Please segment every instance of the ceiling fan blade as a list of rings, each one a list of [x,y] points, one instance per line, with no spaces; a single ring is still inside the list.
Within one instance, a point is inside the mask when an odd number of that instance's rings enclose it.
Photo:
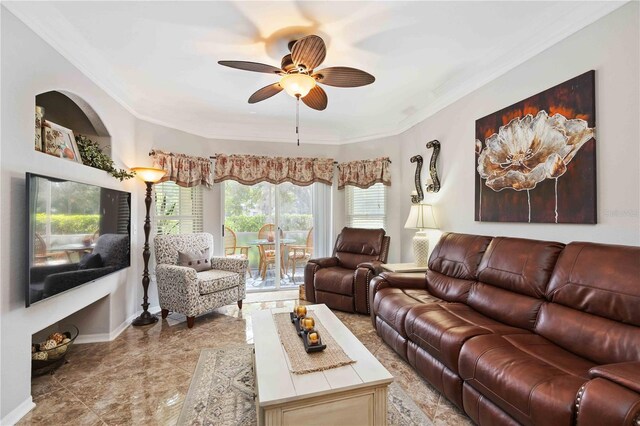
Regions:
[[[307,95],[301,98],[304,103],[311,108],[318,110],[323,110],[327,107],[328,99],[325,91],[320,87],[316,85]]]
[[[326,54],[326,47],[322,38],[315,35],[310,35],[295,42],[291,49],[291,54],[294,64],[297,66],[303,65],[308,70],[312,70],[321,64],[325,58]]]
[[[267,73],[272,74],[278,74],[282,73],[282,69],[269,65],[260,63],[244,61],[218,61],[219,64],[225,66],[237,69],[255,72]]]
[[[248,101],[251,104],[259,102],[269,98],[275,95],[283,90],[279,83],[275,83],[264,87],[252,94]]]
[[[318,71],[312,76],[320,83],[337,87],[358,87],[370,84],[375,81],[375,77],[367,72],[358,69],[347,67],[330,67]]]

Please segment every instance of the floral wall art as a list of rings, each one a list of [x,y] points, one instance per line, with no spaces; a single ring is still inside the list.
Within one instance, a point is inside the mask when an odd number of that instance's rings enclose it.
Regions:
[[[596,176],[595,71],[590,71],[476,121],[476,137],[475,220],[497,222],[563,223],[596,223]]]

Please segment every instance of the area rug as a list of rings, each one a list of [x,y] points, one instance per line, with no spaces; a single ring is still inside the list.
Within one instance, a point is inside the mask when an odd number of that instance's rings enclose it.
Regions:
[[[255,425],[257,421],[254,398],[254,382],[252,356],[253,345],[242,345],[202,350],[198,363],[178,420],[177,425],[206,426],[222,426]],[[433,424],[413,401],[395,382],[389,385],[388,424],[394,426],[428,426]]]

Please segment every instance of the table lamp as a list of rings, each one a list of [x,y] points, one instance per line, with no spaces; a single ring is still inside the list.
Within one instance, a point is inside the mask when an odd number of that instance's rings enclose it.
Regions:
[[[144,292],[142,308],[144,309],[140,316],[133,320],[132,325],[137,326],[149,325],[157,322],[158,318],[150,313],[148,310],[149,305],[148,300],[148,289],[150,280],[148,266],[150,255],[149,236],[151,228],[150,213],[152,186],[163,178],[166,172],[162,169],[143,167],[135,167],[130,169],[137,174],[135,175],[146,183],[146,195],[145,199],[146,213],[144,227],[145,241],[143,251],[143,256],[144,266],[142,282]]]
[[[418,229],[413,239],[413,246],[415,262],[416,266],[427,266],[429,250],[429,240],[426,229],[437,229],[438,227],[433,214],[433,206],[426,204],[412,204],[409,215],[404,227],[406,229]]]

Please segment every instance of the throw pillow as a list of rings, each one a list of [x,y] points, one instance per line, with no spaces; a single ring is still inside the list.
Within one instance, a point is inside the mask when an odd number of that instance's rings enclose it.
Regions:
[[[209,252],[209,248],[204,248],[206,249],[187,252],[178,252],[178,266],[190,267],[196,270],[196,272],[199,272],[211,269],[211,266]]]
[[[100,253],[88,253],[83,256],[79,262],[78,269],[90,269],[99,268],[103,267],[103,262]]]

